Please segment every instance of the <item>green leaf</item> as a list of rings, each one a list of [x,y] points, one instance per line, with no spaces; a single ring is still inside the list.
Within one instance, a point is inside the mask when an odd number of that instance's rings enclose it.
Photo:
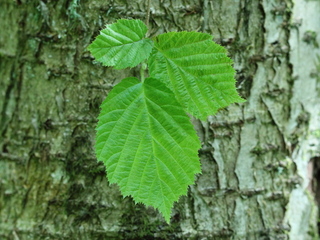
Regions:
[[[108,27],[101,31],[99,36],[95,40],[88,48],[97,61],[101,62],[104,66],[113,66],[117,69],[121,69],[136,66],[144,60],[148,58],[151,52],[153,45],[152,41],[149,39],[143,39],[147,31],[147,28],[143,22],[139,20],[131,20],[121,19],[117,21],[117,22],[106,26]]]
[[[119,84],[115,86],[101,106],[101,111],[97,128],[96,147],[96,153],[99,161],[103,161],[106,166],[108,179],[112,183],[117,183],[120,187],[121,192],[125,196],[131,195],[136,202],[140,202],[157,208],[164,216],[169,223],[171,210],[174,202],[178,200],[180,196],[186,194],[188,185],[194,183],[194,175],[200,172],[200,164],[197,151],[200,147],[200,143],[192,124],[181,106],[176,100],[173,94],[164,84],[153,78],[147,78],[143,83],[134,77],[125,79]]]
[[[236,90],[234,76],[235,72],[231,65],[233,61],[227,55],[225,48],[215,43],[211,40],[212,36],[204,33],[192,32],[172,32],[163,34],[154,37],[154,49],[148,60],[151,77],[163,80],[170,89],[174,92],[177,99],[180,103],[188,112],[201,119],[206,119],[207,116],[215,114],[219,109],[225,107],[234,102],[245,102],[239,96]]]

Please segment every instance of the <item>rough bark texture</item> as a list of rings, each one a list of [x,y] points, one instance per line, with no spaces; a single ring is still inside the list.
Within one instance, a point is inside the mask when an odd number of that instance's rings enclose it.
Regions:
[[[174,207],[171,224],[167,225],[157,212],[140,204],[135,205],[130,198],[122,198],[117,186],[108,184],[103,165],[96,161],[93,149],[96,119],[100,104],[115,83],[125,77],[137,75],[138,69],[118,71],[96,65],[86,48],[106,23],[111,23],[120,18],[136,18],[145,20],[147,1],[32,0],[1,0],[0,5],[0,175],[0,239],[7,239],[260,239],[317,239],[317,208],[312,194],[307,190],[310,180],[312,166],[320,159],[320,48],[320,1],[290,0],[170,0],[151,1],[150,34],[153,35],[169,31],[193,30],[207,32],[214,36],[214,40],[227,48],[236,68],[239,91],[247,100],[246,104],[232,105],[204,123],[193,119],[204,147],[200,152],[203,173],[197,177],[196,184],[190,187],[189,196],[182,197]]]

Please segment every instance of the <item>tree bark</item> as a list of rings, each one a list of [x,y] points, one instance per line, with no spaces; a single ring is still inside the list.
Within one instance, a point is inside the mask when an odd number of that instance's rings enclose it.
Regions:
[[[318,210],[312,190],[311,179],[320,158],[320,48],[320,1],[290,0],[175,0],[150,1],[150,36],[170,31],[200,31],[212,34],[215,41],[227,48],[237,71],[236,78],[239,92],[248,101],[243,104],[234,104],[204,121],[193,120],[203,145],[200,151],[202,174],[197,176],[196,182],[174,207],[170,225],[166,224],[158,212],[141,204],[136,204],[128,197],[123,199],[117,186],[108,184],[104,166],[96,161],[93,148],[99,106],[113,85],[125,77],[138,76],[138,69],[114,70],[97,64],[86,49],[105,24],[114,22],[120,18],[136,18],[144,20],[146,16],[148,1],[140,1],[30,0],[2,0],[0,4],[0,170],[0,239],[256,239],[317,239]]]

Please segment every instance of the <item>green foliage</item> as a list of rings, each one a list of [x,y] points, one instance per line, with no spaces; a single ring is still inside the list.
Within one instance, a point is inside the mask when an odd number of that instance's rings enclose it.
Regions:
[[[211,40],[211,36],[207,34],[194,32],[174,32],[162,34],[152,39],[144,39],[148,28],[139,20],[120,20],[106,27],[89,47],[94,57],[104,65],[118,68],[133,67],[147,59],[151,77],[141,81],[134,77],[123,79],[119,84],[115,86],[101,106],[96,138],[96,153],[98,160],[104,162],[110,183],[117,183],[124,196],[132,196],[134,200],[156,208],[162,213],[166,221],[170,222],[170,215],[173,204],[182,195],[186,194],[188,186],[194,183],[195,174],[200,172],[200,164],[197,150],[201,147],[200,142],[186,112],[193,114],[197,118],[204,119],[232,103],[245,101],[237,95],[235,87],[234,71],[231,66],[232,62],[227,56],[225,49]]]
[[[170,32],[158,36],[154,38],[154,49],[149,59],[150,75],[155,78],[165,81],[167,85],[174,92],[177,99],[189,113],[200,119],[205,120],[207,116],[215,114],[219,109],[227,106],[231,103],[244,101],[236,93],[234,76],[235,72],[231,65],[232,61],[227,57],[225,48],[213,42],[211,36],[207,34],[194,32]]]
[[[110,183],[118,183],[123,196],[131,195],[135,201],[156,207],[162,212],[168,222],[169,221],[171,209],[174,201],[178,200],[180,195],[186,194],[187,186],[194,182],[194,174],[201,172],[197,152],[200,147],[198,138],[188,117],[169,89],[157,79],[148,78],[142,83],[136,78],[127,78],[115,86],[101,106],[101,112],[97,129],[97,138],[96,151],[98,159],[105,163]]]
[[[97,60],[106,66],[113,66],[117,69],[122,69],[124,68],[137,66],[140,62],[144,60],[149,56],[153,46],[151,39],[145,39],[143,38],[147,32],[147,28],[142,21],[138,20],[129,20],[121,19],[115,23],[107,26],[107,28],[101,31],[99,36],[95,40],[88,48],[92,53]]]

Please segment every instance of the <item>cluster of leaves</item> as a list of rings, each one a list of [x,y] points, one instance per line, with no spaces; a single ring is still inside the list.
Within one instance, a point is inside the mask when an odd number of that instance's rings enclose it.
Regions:
[[[106,66],[112,66],[118,69],[137,66],[147,60],[150,78],[140,79],[132,77],[124,79],[114,87],[102,104],[97,128],[96,143],[96,154],[99,161],[103,161],[106,167],[109,182],[118,184],[123,195],[127,196],[131,195],[136,202],[140,202],[157,208],[169,223],[171,210],[174,202],[187,192],[188,185],[193,184],[196,174],[201,172],[198,151],[201,146],[200,142],[187,114],[191,114],[197,118],[204,120],[207,116],[215,114],[219,109],[225,107],[234,102],[243,102],[236,91],[234,76],[235,72],[231,65],[232,61],[227,56],[225,49],[212,41],[212,35],[196,32],[172,32],[161,34],[152,38],[145,38],[148,29],[142,21],[121,19],[106,27],[88,48],[96,59]]]

